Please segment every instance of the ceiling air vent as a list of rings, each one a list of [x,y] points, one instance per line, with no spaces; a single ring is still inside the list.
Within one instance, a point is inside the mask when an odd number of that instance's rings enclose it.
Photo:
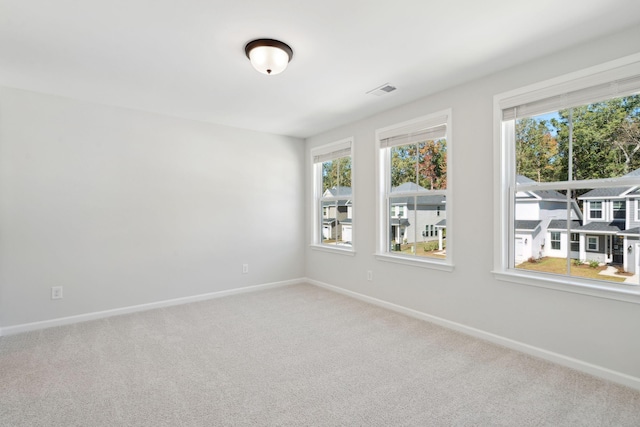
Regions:
[[[367,94],[371,94],[376,96],[380,96],[385,95],[392,92],[396,90],[396,87],[388,83],[386,83],[378,87],[367,92]]]

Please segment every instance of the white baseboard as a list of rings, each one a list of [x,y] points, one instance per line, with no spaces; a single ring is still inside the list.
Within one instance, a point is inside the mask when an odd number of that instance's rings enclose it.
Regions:
[[[0,329],[0,336],[10,335],[58,326],[66,325],[120,315],[160,308],[201,301],[233,295],[252,292],[296,284],[305,283],[305,278],[295,279],[251,286],[209,293],[179,298],[132,306],[59,318],[29,323],[10,326],[6,326]]]
[[[577,359],[530,345],[478,329],[392,303],[318,281],[306,278],[307,283],[378,306],[450,329],[505,347],[570,368],[635,389],[640,391],[640,378],[615,371]]]

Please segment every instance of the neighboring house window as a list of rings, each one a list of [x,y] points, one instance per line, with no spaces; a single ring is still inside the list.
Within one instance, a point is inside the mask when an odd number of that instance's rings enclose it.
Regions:
[[[602,202],[600,201],[593,201],[589,202],[589,215],[590,219],[601,219],[602,217]]]
[[[351,251],[353,247],[353,219],[352,215],[353,203],[352,168],[352,139],[348,139],[317,148],[312,150],[314,194],[314,218],[313,243],[317,246]]]
[[[636,199],[635,201],[636,207],[636,215],[635,219],[636,221],[640,221],[640,199]]]
[[[580,250],[579,243],[579,233],[571,233],[571,251],[573,252],[577,252]]]
[[[387,260],[412,263],[447,270],[452,270],[451,245],[444,232],[437,232],[434,226],[438,225],[444,231],[445,227],[451,232],[451,187],[449,179],[451,167],[450,143],[451,112],[448,110],[377,131],[379,196],[377,200],[379,212],[378,245],[377,254]],[[394,215],[393,206],[401,206],[403,215]]]
[[[626,203],[625,201],[615,200],[617,201],[613,201],[613,218],[616,219],[626,219]]]
[[[589,253],[589,260],[601,263],[616,262],[632,265],[636,262],[631,251],[622,251],[617,259],[599,248],[601,238],[605,243],[616,239],[638,237],[637,228],[619,221],[611,222],[608,217],[610,211],[613,219],[625,219],[626,200],[619,200],[608,207],[607,199],[624,197],[640,188],[640,151],[634,148],[638,146],[637,130],[640,126],[640,54],[570,75],[495,96],[496,137],[495,156],[502,169],[496,177],[496,208],[498,216],[495,237],[495,260],[494,271],[497,277],[509,281],[632,301],[640,303],[640,288],[637,277],[632,283],[603,275],[593,276],[586,269],[572,267],[571,255]],[[545,253],[544,245],[540,245],[544,263],[532,263],[517,242],[523,238],[516,226],[522,197],[527,194],[537,194],[542,202],[552,195],[562,195],[553,216],[567,228],[550,235],[550,248],[560,252]],[[584,248],[574,234],[584,234]],[[572,242],[560,249],[562,239]],[[539,210],[538,215],[549,214]],[[587,235],[587,230],[596,234]]]

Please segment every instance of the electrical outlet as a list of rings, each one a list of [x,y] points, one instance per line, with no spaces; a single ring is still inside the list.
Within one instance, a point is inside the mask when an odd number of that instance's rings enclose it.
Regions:
[[[55,287],[51,287],[51,299],[53,300],[58,299],[62,299],[63,297],[63,287],[61,286],[53,286]]]
[[[242,273],[244,274],[248,274],[249,270],[249,265],[247,264],[243,264],[242,267]]]
[[[367,279],[368,281],[372,281],[373,279],[373,272],[370,270],[368,270],[367,273]]]

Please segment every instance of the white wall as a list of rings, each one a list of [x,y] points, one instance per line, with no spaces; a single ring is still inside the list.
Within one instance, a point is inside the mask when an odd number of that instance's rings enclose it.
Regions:
[[[311,279],[415,310],[628,375],[640,378],[640,305],[499,281],[490,273],[493,267],[494,167],[493,138],[493,95],[638,52],[639,28],[633,28],[607,38],[596,41],[454,88],[446,90],[412,103],[307,139],[307,158],[312,147],[353,136],[355,147],[354,172],[354,245],[357,254],[353,257],[307,249],[307,276]],[[452,273],[378,261],[373,255],[376,249],[375,234],[375,129],[452,107],[453,136],[449,144],[453,154],[453,211],[447,211],[447,218],[453,216],[455,229],[447,229],[447,239],[453,239],[455,269]],[[366,280],[366,270],[373,270],[373,282]],[[307,218],[311,219],[311,200],[307,199]],[[312,240],[308,231],[306,241]],[[383,102],[384,98],[371,102]]]
[[[265,134],[76,101],[14,89],[0,88],[0,327],[21,324],[303,277],[304,189],[303,142],[298,139]],[[53,302],[50,298],[50,286],[64,286],[64,298]],[[241,274],[243,263],[249,263],[249,274]]]

